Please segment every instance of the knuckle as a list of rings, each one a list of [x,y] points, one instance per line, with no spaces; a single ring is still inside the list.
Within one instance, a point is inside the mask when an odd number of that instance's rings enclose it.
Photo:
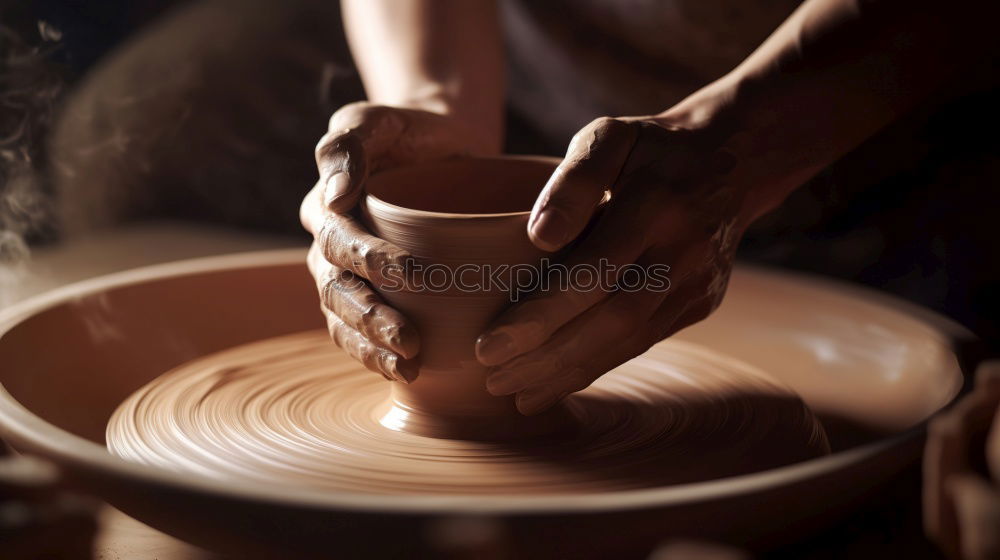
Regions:
[[[360,139],[350,131],[343,131],[338,134],[329,134],[322,139],[315,149],[315,158],[320,169],[329,173],[334,170],[341,170],[355,168],[363,161],[363,145]]]
[[[330,132],[328,132],[321,136],[314,149],[314,155],[317,162],[320,162],[328,157],[330,150],[330,146],[336,135]]]
[[[336,219],[332,216],[328,216],[324,221],[316,237],[316,239],[322,253],[328,261],[334,261],[336,256],[337,251],[340,246],[339,239],[339,225]]]
[[[377,239],[369,239],[365,245],[363,253],[358,255],[363,260],[366,271],[381,278],[385,278],[393,271],[405,274],[411,271],[413,264],[413,257],[408,253],[383,240]]]
[[[359,100],[345,104],[338,112],[356,112],[360,111],[362,112],[374,106],[374,104],[363,100]]]
[[[315,242],[311,244],[307,254],[306,262],[309,267],[312,274],[315,275],[319,269],[320,262],[322,258],[322,254],[317,244]]]
[[[350,301],[354,297],[354,293],[363,287],[363,284],[352,274],[348,271],[333,268],[327,274],[321,288],[321,295],[324,303],[332,309],[337,310],[343,307],[341,304],[342,300]]]
[[[324,307],[322,310],[326,318],[328,334],[335,345],[345,350],[347,350],[344,344],[343,322],[331,311]]]
[[[377,314],[382,313],[386,307],[375,293],[368,289],[360,289],[364,286],[357,286],[360,288],[355,293],[354,298],[359,307],[369,310]]]
[[[397,324],[392,324],[380,330],[383,339],[391,344],[398,346],[402,343],[402,327]]]
[[[372,265],[372,251],[370,246],[364,239],[352,238],[340,244],[342,264],[350,268],[355,273],[368,279],[371,275],[371,271],[375,269]]]
[[[372,104],[365,101],[355,101],[344,105],[334,112],[329,121],[328,126],[329,130],[334,131],[341,129],[350,121],[357,120],[358,117],[364,115]]]
[[[316,238],[317,243],[320,245],[321,249],[326,247],[331,243],[338,232],[339,224],[333,215],[327,215],[324,219],[317,233]]]
[[[362,263],[363,268],[369,275],[381,269],[381,266],[385,260],[382,252],[364,244],[357,255]]]
[[[385,265],[390,264],[405,269],[412,267],[414,263],[414,258],[410,253],[393,245],[388,242],[382,241],[379,246],[379,252],[382,256]]]
[[[634,125],[613,117],[603,116],[595,119],[577,133],[575,139],[583,140],[590,142],[595,136],[602,137],[611,132],[625,130]]]
[[[370,299],[377,299],[377,297],[372,293],[363,279],[359,276],[347,270],[342,270],[338,279],[341,291],[347,293],[351,293],[353,297],[365,303]]]
[[[313,222],[313,216],[315,212],[315,207],[319,202],[314,189],[304,197],[299,207],[299,214],[298,212],[299,221],[303,228],[310,234],[315,234],[314,230],[315,226]]]
[[[328,133],[316,148],[315,153],[316,159],[321,165],[325,163],[329,164],[337,157],[339,149],[342,149],[344,135]]]
[[[604,130],[621,126],[626,126],[622,122],[615,118],[607,116],[602,116],[593,120],[591,124],[595,129]]]
[[[338,288],[336,280],[332,275],[328,274],[322,281],[320,287],[320,298],[322,305],[332,310],[336,307],[336,303],[338,292]]]
[[[589,146],[594,137],[597,132],[607,126],[602,121],[607,117],[602,117],[592,121],[575,133],[571,139],[570,146],[570,151],[578,151]]]
[[[345,251],[349,256],[350,263],[356,265],[365,259],[365,258],[368,253],[368,249],[367,245],[357,238],[349,240],[345,245]]]
[[[359,325],[366,331],[371,330],[372,326],[377,321],[380,306],[376,304],[365,306],[359,315]]]
[[[389,106],[381,104],[362,101],[350,103],[350,105],[356,105],[355,111],[362,116],[363,120],[381,118],[393,111],[394,109]]]
[[[608,130],[609,128],[613,128],[624,123],[613,117],[598,117],[592,121],[585,127],[594,131]]]

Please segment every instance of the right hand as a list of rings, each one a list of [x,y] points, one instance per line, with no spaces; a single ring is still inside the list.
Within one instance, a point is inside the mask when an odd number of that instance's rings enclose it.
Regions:
[[[388,168],[476,152],[470,133],[445,115],[417,109],[391,107],[362,102],[342,106],[330,119],[328,131],[320,140],[315,152],[320,178],[301,203],[300,216],[303,226],[315,237],[308,255],[309,270],[316,281],[330,336],[337,345],[368,368],[389,379],[409,383],[416,378],[419,335],[413,325],[398,311],[386,305],[373,289],[387,280],[382,273],[391,268],[407,271],[407,280],[412,282],[412,257],[405,251],[373,235],[350,213],[362,196],[364,182],[370,173]]]

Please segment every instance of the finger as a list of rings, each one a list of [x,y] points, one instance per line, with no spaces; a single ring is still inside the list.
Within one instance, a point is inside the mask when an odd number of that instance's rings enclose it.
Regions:
[[[549,277],[549,290],[537,293],[502,313],[477,341],[476,350],[477,359],[486,366],[497,365],[540,346],[560,328],[610,295],[628,265],[634,264],[647,245],[643,224],[636,215],[634,202],[626,201],[610,208],[584,242],[570,254],[563,265],[553,270]]]
[[[518,409],[527,414],[538,412],[544,404],[563,395],[585,388],[601,374],[644,350],[639,348],[636,335],[669,292],[642,290],[637,292],[619,292],[605,302],[584,314],[562,329],[546,344],[491,371],[487,380],[487,389],[493,395],[519,394]]]
[[[320,295],[322,304],[347,324],[360,332],[377,344],[385,347],[408,359],[415,357],[419,349],[419,338],[416,330],[404,317],[400,312],[385,304],[380,297],[359,278],[349,271],[332,266],[320,283]]]
[[[997,496],[995,482],[973,470],[955,472],[944,478],[944,485],[961,530],[960,541],[962,554],[956,556],[967,558],[997,558],[998,548],[996,533],[997,521],[1000,516],[1000,500]]]
[[[621,292],[578,318],[555,334],[547,343],[492,370],[488,377],[488,390],[495,395],[511,394],[529,387],[561,382],[560,377],[573,374],[573,370],[581,367],[591,355],[615,346],[617,342],[631,338],[638,328],[644,325],[666,296],[667,292],[642,291],[634,293]],[[564,386],[560,389],[575,390],[580,388]]]
[[[316,238],[325,259],[332,264],[350,271],[356,275],[369,280],[379,290],[400,290],[407,287],[415,287],[418,283],[414,258],[407,252],[384,240],[370,234],[363,226],[350,216],[345,214],[327,214]]]
[[[623,340],[609,352],[598,357],[595,362],[572,369],[561,377],[561,382],[538,386],[533,386],[518,392],[515,398],[515,405],[522,414],[530,416],[540,413],[550,408],[567,396],[590,385],[598,377],[644,352],[648,347],[637,345],[634,340]],[[570,389],[566,387],[579,387],[579,389]]]
[[[571,142],[564,160],[557,168],[542,191],[532,211],[528,226],[529,237],[536,246],[546,251],[557,251],[582,232],[607,191],[612,188],[626,162],[637,137],[636,126],[614,119],[605,117],[593,121],[576,134]]]
[[[553,383],[541,384],[527,384],[525,389],[518,391],[515,400],[517,408],[524,414],[529,415],[536,414],[549,408],[571,393],[584,389],[604,374],[645,352],[652,346],[667,337],[650,337],[647,331],[654,319],[650,319],[647,324],[640,327],[633,336],[627,336],[619,341],[607,340],[605,346],[594,344],[580,356],[579,365],[566,369],[562,375],[557,375]],[[705,317],[698,308],[699,303],[684,299],[682,293],[673,294],[681,303],[661,306],[662,313],[658,319],[668,321],[671,325],[670,333],[676,332],[685,326],[697,321],[696,316]]]
[[[415,357],[419,350],[419,334],[400,312],[385,304],[381,298],[361,279],[348,271],[327,263],[314,243],[307,258],[308,268],[316,281],[322,306],[331,311],[352,328],[360,332],[379,345],[387,348],[407,359]]]
[[[367,369],[381,374],[387,379],[409,383],[417,378],[417,363],[412,360],[406,360],[390,350],[375,345],[361,333],[346,324],[330,310],[323,309],[327,322],[329,332],[332,340],[349,355],[362,363]]]
[[[305,230],[315,237],[319,231],[321,229],[327,213],[322,202],[323,189],[321,184],[317,183],[303,199],[299,213],[300,221]]]

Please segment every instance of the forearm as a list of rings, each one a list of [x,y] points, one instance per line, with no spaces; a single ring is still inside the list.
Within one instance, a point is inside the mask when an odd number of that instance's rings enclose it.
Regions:
[[[993,48],[978,21],[990,21],[987,13],[977,14],[973,3],[956,0],[956,6],[917,1],[808,0],[735,70],[661,115],[665,120],[689,127],[716,127],[726,139],[724,147],[735,155],[738,162],[731,178],[749,188],[744,215],[747,222],[774,208],[794,189],[887,124],[931,97],[968,85],[970,72],[983,60],[983,48]]]
[[[342,0],[342,11],[347,38],[370,101],[382,104],[423,109],[451,116],[466,129],[479,151],[494,152],[500,149],[503,134],[504,66],[502,40],[495,0]]]

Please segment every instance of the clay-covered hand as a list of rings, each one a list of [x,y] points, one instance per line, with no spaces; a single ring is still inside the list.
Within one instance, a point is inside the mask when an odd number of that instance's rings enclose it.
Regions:
[[[391,107],[359,102],[344,106],[331,117],[328,131],[318,143],[315,153],[320,179],[303,201],[300,212],[302,224],[315,237],[308,255],[308,267],[316,281],[331,337],[336,344],[367,367],[391,380],[409,382],[416,378],[415,357],[419,350],[419,336],[412,324],[398,311],[386,305],[370,286],[384,283],[383,271],[412,270],[410,255],[367,231],[351,213],[363,192],[362,186],[370,173],[382,169],[461,154],[471,150],[465,131],[448,116],[417,109]]]
[[[735,157],[720,147],[721,141],[702,131],[678,128],[654,117],[598,118],[574,136],[565,159],[553,174],[535,204],[528,223],[528,234],[536,246],[548,251],[567,250],[560,258],[569,281],[560,288],[556,275],[547,291],[538,291],[504,312],[476,342],[477,359],[491,367],[486,386],[493,395],[516,394],[517,409],[526,414],[539,413],[570,393],[584,389],[604,373],[647,350],[651,345],[708,316],[722,300],[732,266],[735,249],[745,226],[740,216],[743,196],[726,178],[736,164]]]

